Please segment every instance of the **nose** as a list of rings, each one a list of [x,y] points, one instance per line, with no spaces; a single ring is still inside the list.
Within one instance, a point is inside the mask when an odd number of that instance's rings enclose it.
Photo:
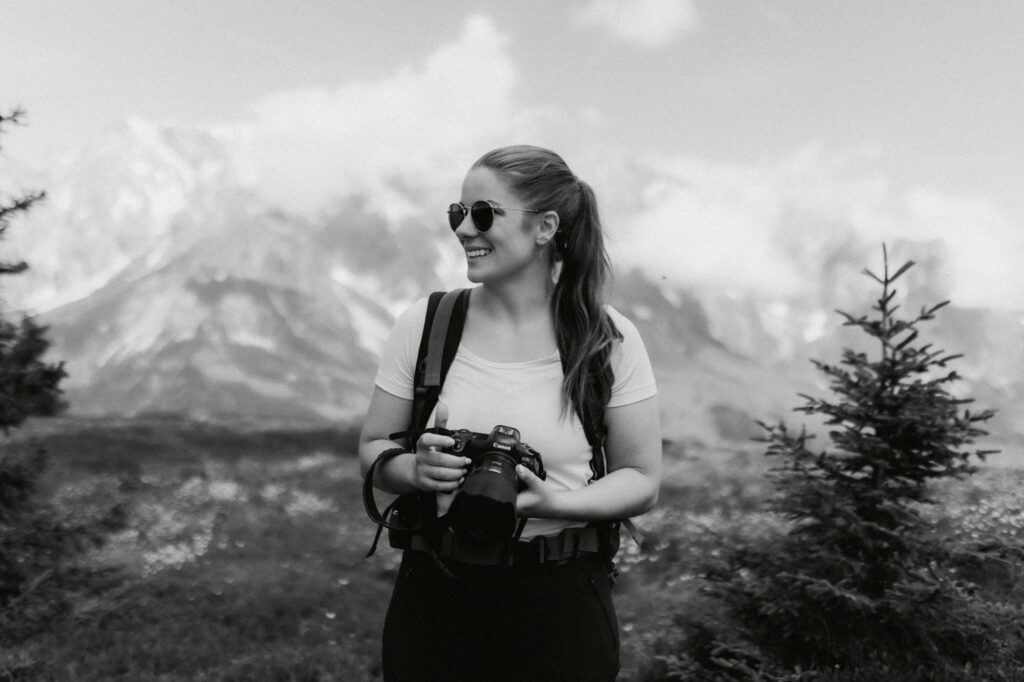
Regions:
[[[467,213],[462,221],[455,230],[456,236],[463,242],[480,234],[473,221],[472,216]]]

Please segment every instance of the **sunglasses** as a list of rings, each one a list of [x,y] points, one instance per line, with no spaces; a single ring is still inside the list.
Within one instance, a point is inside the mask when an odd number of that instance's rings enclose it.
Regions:
[[[456,230],[462,223],[468,213],[471,217],[473,223],[478,231],[485,232],[491,228],[496,213],[500,215],[506,210],[513,210],[529,212],[541,212],[537,209],[520,208],[497,206],[486,200],[478,200],[468,207],[461,202],[452,203],[448,208],[448,219],[452,230]]]

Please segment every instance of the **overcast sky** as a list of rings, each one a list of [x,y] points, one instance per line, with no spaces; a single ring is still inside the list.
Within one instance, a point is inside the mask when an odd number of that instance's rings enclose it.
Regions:
[[[50,153],[91,138],[118,121],[132,118],[216,131],[269,194],[297,209],[313,209],[330,196],[384,177],[416,177],[454,197],[465,168],[486,149],[511,142],[533,142],[558,150],[599,193],[619,261],[657,269],[683,281],[730,280],[741,286],[795,287],[801,260],[794,257],[793,214],[811,215],[874,243],[905,236],[943,239],[951,266],[950,294],[965,306],[994,300],[1024,308],[1024,19],[1024,3],[878,0],[834,1],[509,0],[425,2],[421,0],[165,0],[4,0],[0,18],[0,106],[28,109],[28,126],[4,136],[4,153],[30,164],[45,164]]]

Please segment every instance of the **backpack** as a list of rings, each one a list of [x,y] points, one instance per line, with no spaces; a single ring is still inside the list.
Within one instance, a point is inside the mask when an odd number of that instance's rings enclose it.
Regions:
[[[435,493],[419,491],[400,495],[381,513],[375,503],[372,482],[375,469],[393,456],[415,450],[417,434],[426,429],[427,421],[437,402],[445,379],[458,349],[468,308],[470,289],[458,289],[447,292],[435,292],[430,295],[415,368],[413,408],[409,429],[389,437],[406,437],[406,447],[387,450],[380,454],[368,470],[363,483],[363,498],[368,516],[379,526],[367,557],[374,553],[384,527],[389,530],[389,545],[398,549],[431,547],[443,528],[445,519],[437,516]],[[603,415],[578,415],[593,453],[591,460],[592,480],[602,477],[607,471],[604,447]],[[628,518],[621,521],[600,521],[589,524],[597,529],[601,554],[611,561],[619,549],[619,525],[625,525],[636,542],[640,543],[635,527]]]

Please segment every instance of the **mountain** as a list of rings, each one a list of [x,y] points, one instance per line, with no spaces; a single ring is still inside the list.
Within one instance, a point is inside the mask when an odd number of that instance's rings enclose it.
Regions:
[[[15,251],[32,265],[30,288],[4,290],[8,300],[28,301],[50,328],[53,358],[65,359],[69,377],[64,386],[73,413],[186,412],[198,417],[231,414],[353,421],[363,414],[371,387],[376,358],[397,313],[422,294],[460,282],[461,263],[450,247],[448,229],[429,214],[388,215],[373,196],[351,194],[316,217],[291,215],[268,204],[249,186],[216,136],[135,121],[61,161],[28,183],[48,189],[49,201],[10,233]],[[794,237],[790,250],[809,283],[806,294],[783,296],[761,291],[742,295],[687,290],[638,270],[617,273],[611,303],[637,323],[656,369],[666,437],[704,442],[743,441],[759,433],[755,420],[800,422],[791,412],[800,392],[821,395],[829,390],[809,359],[838,360],[841,349],[861,341],[844,333],[834,308],[866,313],[876,293],[859,271],[881,255],[856,247],[838,230]],[[958,364],[964,391],[1001,411],[993,430],[1003,439],[1024,437],[1023,314],[949,307],[942,312],[933,332],[938,346],[967,354]],[[941,292],[941,244],[905,243],[893,247],[920,262],[908,287],[932,304]],[[416,205],[416,189],[396,180],[389,188],[388,206],[397,195]]]
[[[113,272],[102,285],[76,288],[57,276],[51,281],[55,301],[83,291],[81,298],[50,309],[41,317],[50,328],[54,357],[65,359],[70,376],[65,386],[72,411],[89,414],[171,411],[203,416],[234,413],[351,421],[365,408],[376,357],[396,314],[414,294],[416,280],[439,286],[434,264],[443,260],[436,245],[423,244],[415,223],[390,225],[358,199],[345,200],[314,223],[264,206],[225,173],[216,178],[202,172],[209,164],[192,139],[179,154],[181,136],[145,130],[121,161],[133,168],[157,161],[175,168],[175,191],[185,192],[177,211],[137,217],[152,248],[136,248],[136,241],[118,238],[117,209],[95,199],[99,193],[72,182],[69,192],[94,198],[90,214],[110,228],[97,249],[87,243],[77,244],[78,255],[93,273]],[[144,196],[151,177],[171,177],[170,172],[140,171],[138,186],[119,185],[108,199],[116,204],[125,196]],[[119,159],[115,154],[99,181],[106,184],[112,176],[132,182],[114,167]],[[161,153],[137,151],[157,145]],[[59,205],[71,204],[59,193]]]
[[[0,180],[5,188],[20,186],[47,190],[47,199],[36,206],[11,229],[7,246],[27,260],[32,268],[28,274],[4,283],[7,298],[30,310],[45,310],[90,294],[115,278],[144,274],[208,234],[209,224],[222,222],[252,201],[222,143],[210,133],[158,126],[134,119],[113,127],[97,138],[52,160],[44,171],[18,173],[21,182],[15,182],[0,166]]]
[[[336,419],[352,416],[366,390],[365,369],[374,362],[374,350],[387,333],[392,317],[377,300],[337,276],[323,243],[329,233],[300,230],[277,215],[257,215],[227,228],[143,276],[117,279],[86,298],[46,314],[57,355],[67,358],[70,375],[67,389],[72,408],[81,412],[185,411],[201,415],[232,412]]]
[[[835,365],[845,348],[876,354],[861,331],[842,326],[844,320],[836,311],[827,311],[803,301],[756,297],[696,296],[656,286],[637,271],[619,279],[613,303],[636,323],[647,345],[658,381],[667,436],[709,442],[722,440],[741,441],[762,434],[755,420],[770,422],[782,420],[795,427],[806,421],[810,431],[823,431],[805,415],[792,412],[804,400],[799,395],[830,396],[827,378],[812,365],[812,358]],[[953,365],[962,378],[949,387],[956,396],[975,398],[978,408],[998,408],[997,417],[988,424],[995,440],[1020,442],[1024,434],[1024,354],[1020,316],[1005,312],[965,309],[947,306],[932,323],[922,325],[922,335],[949,353],[965,352]],[[865,305],[849,312],[867,313],[872,301],[865,301]]]

